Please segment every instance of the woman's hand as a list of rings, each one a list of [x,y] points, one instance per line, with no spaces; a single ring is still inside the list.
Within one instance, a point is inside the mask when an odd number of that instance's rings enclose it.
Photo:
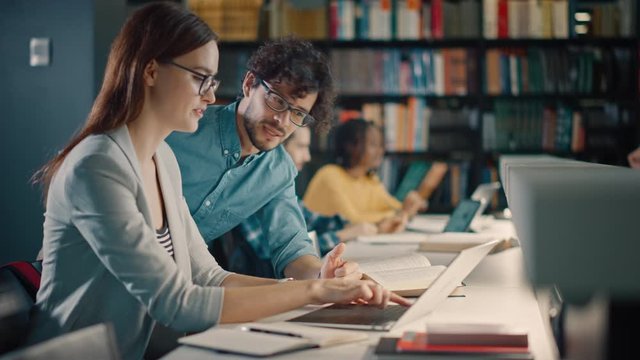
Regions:
[[[408,222],[408,216],[403,210],[396,215],[385,218],[377,223],[378,232],[382,234],[387,233],[393,233],[402,231],[405,229]]]
[[[415,215],[419,211],[425,211],[428,205],[427,201],[422,198],[418,192],[414,191],[410,191],[406,196],[403,202],[403,211],[407,213],[410,217]]]
[[[403,306],[410,306],[411,304],[408,300],[384,288],[380,285],[370,280],[354,280],[342,279],[336,279],[316,280],[311,283],[311,290],[312,302],[316,304],[335,303],[345,304],[353,302],[366,304],[382,308],[386,307],[390,301]]]

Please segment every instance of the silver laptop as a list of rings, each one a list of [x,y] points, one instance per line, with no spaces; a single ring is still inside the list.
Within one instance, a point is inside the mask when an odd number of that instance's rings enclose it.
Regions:
[[[417,300],[412,306],[408,308],[397,305],[392,305],[382,309],[364,305],[350,305],[335,304],[289,320],[289,321],[301,323],[308,325],[348,329],[387,331],[400,328],[422,318],[430,313],[446,300],[449,294],[461,283],[500,240],[496,240],[463,250]]]

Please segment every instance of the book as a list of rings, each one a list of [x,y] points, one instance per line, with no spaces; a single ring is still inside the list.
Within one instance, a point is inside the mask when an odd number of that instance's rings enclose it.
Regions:
[[[275,322],[273,323],[251,323],[241,324],[235,328],[225,328],[215,327],[200,333],[183,337],[177,341],[182,344],[239,354],[255,356],[268,356],[300,350],[313,348],[328,347],[353,342],[368,340],[368,335],[364,333],[304,326],[285,322]]]
[[[442,345],[468,345],[489,346],[513,348],[518,348],[513,350],[519,352],[526,352],[529,345],[528,338],[528,334],[526,330],[498,323],[432,323],[427,325],[425,332],[416,332],[408,331],[404,333],[397,345],[399,349],[404,348],[409,348],[417,344]]]
[[[459,252],[465,249],[485,243],[501,237],[496,234],[468,233],[463,233],[451,232],[449,233],[437,234],[428,236],[424,241],[419,243],[418,251],[427,252]],[[493,248],[490,253],[496,253],[517,246],[518,242],[513,237],[501,235],[505,238]]]
[[[398,338],[388,338],[384,337],[379,340],[374,352],[378,360],[407,359],[423,359],[427,358],[433,360],[442,360],[459,358],[480,360],[489,359],[503,359],[526,360],[531,360],[535,357],[530,353],[502,353],[480,352],[436,351],[417,350],[411,351],[397,351]]]
[[[395,197],[402,202],[409,192],[413,190],[416,190],[421,183],[423,178],[428,172],[432,164],[424,161],[415,161],[410,164],[395,193]]]
[[[402,296],[420,296],[447,267],[440,265],[433,266],[426,257],[417,253],[394,256],[382,259],[378,258],[358,260],[359,266],[365,277],[370,279],[390,290]],[[459,291],[454,291],[453,296],[458,296],[462,294]]]

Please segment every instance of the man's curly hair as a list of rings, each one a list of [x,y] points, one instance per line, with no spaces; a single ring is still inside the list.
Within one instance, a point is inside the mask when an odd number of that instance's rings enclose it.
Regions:
[[[327,132],[332,121],[335,95],[329,61],[325,55],[314,47],[310,42],[292,37],[287,37],[276,40],[269,41],[259,47],[249,60],[247,66],[249,71],[253,73],[258,78],[268,82],[272,81],[288,83],[293,86],[295,96],[302,97],[311,92],[318,92],[318,97],[309,114],[317,120],[312,126],[316,132]],[[255,87],[261,85],[257,78],[251,86]]]

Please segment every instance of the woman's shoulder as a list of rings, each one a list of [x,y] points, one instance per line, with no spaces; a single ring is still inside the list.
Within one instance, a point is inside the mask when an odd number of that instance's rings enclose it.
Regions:
[[[112,139],[107,134],[96,134],[94,135],[90,135],[81,141],[71,150],[66,159],[67,162],[79,165],[82,164],[90,164],[91,161],[96,160],[102,160],[107,161],[116,159],[120,156],[124,157],[124,153]]]
[[[336,164],[327,164],[322,167],[316,172],[316,176],[332,177],[337,176],[344,176],[346,173],[344,169],[340,166]]]

